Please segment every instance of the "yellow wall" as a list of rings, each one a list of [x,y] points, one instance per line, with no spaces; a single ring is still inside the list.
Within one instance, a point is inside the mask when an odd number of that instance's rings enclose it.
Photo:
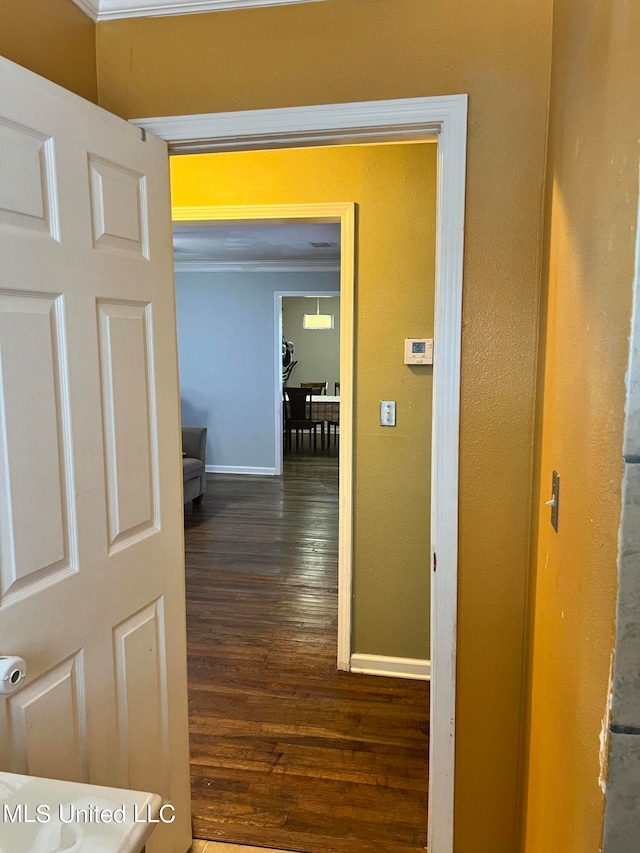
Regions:
[[[456,853],[513,853],[517,848],[518,745],[520,740],[525,599],[529,541],[541,224],[551,44],[551,0],[329,0],[315,3],[164,18],[128,20],[98,24],[98,67],[100,102],[125,117],[247,109],[467,92],[470,96],[462,379],[459,621],[456,816]],[[411,457],[400,454],[397,463],[410,469]]]
[[[70,0],[0,0],[0,55],[5,57],[92,101],[97,102],[96,53],[96,25]]]
[[[354,652],[415,658],[429,658],[429,561],[430,449],[432,368],[409,368],[403,364],[405,337],[433,337],[435,225],[436,147],[432,144],[318,148],[174,157],[171,162],[172,199],[175,206],[341,202],[357,202],[357,243],[354,488]],[[379,427],[379,406],[382,399],[397,400],[397,427]]]
[[[527,853],[562,851],[594,853],[601,848],[603,797],[599,784],[599,739],[605,714],[615,615],[617,532],[619,527],[625,369],[627,365],[638,192],[638,142],[640,135],[637,88],[640,77],[640,6],[623,0],[555,0],[544,276],[537,462],[540,487],[535,491],[534,512],[537,527],[532,618],[531,704],[527,811],[524,848]],[[562,474],[559,533],[551,529],[548,509],[540,505],[548,499],[553,468]]]
[[[637,127],[633,123],[638,73],[638,5],[621,0],[555,0],[554,65],[546,213],[539,399],[535,434],[532,421],[541,202],[551,45],[551,0],[330,0],[296,6],[98,24],[99,102],[124,117],[216,111],[469,92],[470,110],[463,350],[456,823],[456,853],[509,853],[516,850],[516,747],[519,737],[532,444],[537,441],[532,598],[528,735],[523,777],[527,778],[525,851],[598,850],[603,799],[598,784],[598,745],[612,644],[623,393],[637,181]],[[94,25],[68,0],[0,0],[0,53],[91,99],[95,99]],[[560,533],[550,533],[546,509],[538,515],[553,466],[562,471],[563,487]]]

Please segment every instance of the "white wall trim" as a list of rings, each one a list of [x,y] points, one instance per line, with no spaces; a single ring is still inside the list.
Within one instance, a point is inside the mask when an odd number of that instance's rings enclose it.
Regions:
[[[440,133],[442,118],[447,112],[452,119],[458,112],[463,101],[466,105],[466,95],[431,98],[397,99],[347,104],[337,104],[204,114],[131,119],[132,123],[164,139],[173,153],[188,153],[295,147],[318,144],[344,144],[370,141],[437,140]],[[437,110],[425,102],[440,102]]]
[[[155,0],[155,2],[140,2],[140,0],[72,0],[95,22],[134,17],[152,17],[178,15],[258,7],[286,5],[295,3],[312,2],[320,2],[320,0]]]
[[[401,678],[407,678],[417,680],[431,680],[431,664],[429,660],[387,656],[380,656],[354,653],[351,657],[351,672]]]
[[[431,632],[431,693],[428,850],[432,853],[453,853],[457,627],[458,543],[459,447],[463,270],[467,131],[467,96],[459,96],[454,103],[447,105],[441,117],[437,173],[435,349],[434,356],[431,534],[432,559]]]
[[[340,265],[338,260],[295,260],[241,260],[237,261],[221,260],[197,261],[176,261],[174,265],[175,272],[184,273],[198,273],[203,272],[226,273],[231,272],[250,273],[300,273],[339,272]]]
[[[245,475],[275,476],[275,468],[265,467],[237,466],[211,465],[206,465],[205,468],[206,473],[234,474]]]
[[[435,329],[432,462],[431,539],[433,554],[437,553],[437,572],[432,554],[431,637],[431,699],[428,830],[429,853],[453,853],[456,690],[460,380],[467,127],[467,95],[420,98],[191,116],[139,119],[134,122],[168,141],[173,151],[224,151],[295,147],[317,143],[344,144],[371,141],[434,139],[438,141],[438,175],[436,232]],[[351,530],[349,540],[341,542],[339,547],[352,549]]]

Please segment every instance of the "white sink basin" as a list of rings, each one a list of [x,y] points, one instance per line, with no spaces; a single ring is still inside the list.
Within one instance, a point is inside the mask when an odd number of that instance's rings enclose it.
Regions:
[[[140,853],[156,825],[163,800],[154,794],[0,772],[0,853]]]

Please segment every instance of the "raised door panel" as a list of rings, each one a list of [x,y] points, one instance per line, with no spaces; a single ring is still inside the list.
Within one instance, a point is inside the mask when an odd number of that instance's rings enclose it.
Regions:
[[[149,245],[147,209],[146,177],[132,170],[89,154],[89,166],[93,238],[95,248],[139,258],[149,259]]]
[[[16,597],[23,596],[73,571],[71,521],[73,517],[71,460],[67,441],[70,431],[67,402],[64,392],[64,342],[60,333],[63,321],[61,299],[46,295],[0,292],[0,524],[4,534],[0,539],[0,602],[5,605]]]
[[[167,685],[163,601],[159,599],[128,618],[113,630],[113,649],[115,665],[120,751],[124,759],[122,785],[135,789],[155,791],[168,798],[167,753],[168,739],[166,697]],[[146,755],[136,748],[136,744],[144,740],[147,744]]]
[[[37,776],[75,781],[88,781],[88,764],[85,692],[84,688],[83,655],[79,652],[34,680],[20,691],[7,699],[9,716],[12,771]]]
[[[46,233],[55,238],[60,238],[56,202],[54,156],[53,139],[26,127],[0,118],[0,224]]]
[[[98,301],[98,316],[104,437],[110,553],[158,530],[157,475],[151,335],[151,306],[138,303]]]

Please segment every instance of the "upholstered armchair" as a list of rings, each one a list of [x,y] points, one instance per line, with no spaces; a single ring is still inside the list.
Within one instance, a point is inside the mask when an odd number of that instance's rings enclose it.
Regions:
[[[182,427],[183,470],[183,483],[184,503],[191,501],[196,505],[201,504],[206,488],[206,479],[205,466],[206,450],[207,428],[203,427]]]

